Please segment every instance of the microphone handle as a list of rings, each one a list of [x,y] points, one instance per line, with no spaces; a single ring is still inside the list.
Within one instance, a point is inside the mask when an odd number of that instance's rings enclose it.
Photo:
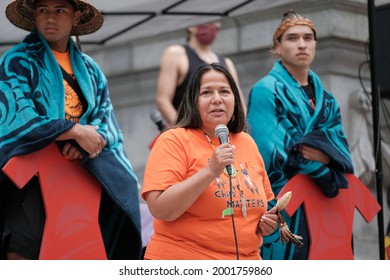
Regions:
[[[156,121],[156,125],[157,125],[159,130],[161,131],[159,132],[163,132],[166,128],[163,122],[162,121],[158,121],[157,123]]]
[[[233,168],[231,164],[230,163],[227,167],[226,165],[226,169],[229,176],[232,176],[233,174]]]
[[[229,143],[228,138],[228,134],[221,134],[219,135],[218,136],[218,137],[220,144]],[[233,168],[231,164],[227,166],[226,165],[226,169],[229,176],[232,176],[233,174]]]

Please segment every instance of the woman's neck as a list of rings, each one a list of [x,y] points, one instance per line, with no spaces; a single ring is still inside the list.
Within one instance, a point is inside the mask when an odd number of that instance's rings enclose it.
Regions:
[[[211,138],[215,138],[216,137],[214,131],[210,131],[203,128],[202,127],[202,132],[203,130],[204,134]]]

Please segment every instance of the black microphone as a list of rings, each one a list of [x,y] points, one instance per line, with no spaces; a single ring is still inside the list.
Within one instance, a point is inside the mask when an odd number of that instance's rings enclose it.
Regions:
[[[164,124],[162,116],[160,112],[156,110],[153,110],[150,116],[152,120],[157,126],[160,131],[161,132],[162,132],[166,129],[166,125]]]
[[[226,125],[222,124],[220,124],[216,126],[215,131],[215,135],[218,137],[220,144],[229,143],[228,139],[229,131]],[[229,166],[226,166],[227,171],[230,176],[233,174],[233,169],[231,165],[227,165]]]

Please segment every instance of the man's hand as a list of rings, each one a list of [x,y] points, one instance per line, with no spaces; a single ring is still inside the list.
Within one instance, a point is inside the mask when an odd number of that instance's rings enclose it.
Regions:
[[[90,155],[90,159],[96,157],[102,150],[105,147],[106,143],[102,136],[97,132],[98,126],[76,124],[70,129],[57,138],[57,140],[65,140],[74,139],[80,146],[84,150]],[[77,154],[73,149],[68,148],[65,152],[67,154],[72,158],[76,158]],[[63,151],[64,155],[64,149]]]
[[[298,149],[304,159],[313,161],[317,161],[321,162],[326,165],[329,164],[330,160],[330,158],[328,155],[321,151],[315,148],[311,147],[307,145],[299,145]]]
[[[75,147],[70,143],[69,142],[65,144],[62,150],[62,153],[64,157],[68,160],[72,160],[83,159],[82,153]]]

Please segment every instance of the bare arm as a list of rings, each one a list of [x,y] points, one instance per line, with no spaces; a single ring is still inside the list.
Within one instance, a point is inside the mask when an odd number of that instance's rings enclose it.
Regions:
[[[182,215],[194,203],[213,180],[222,173],[224,168],[228,165],[234,162],[234,146],[227,144],[223,144],[215,149],[208,165],[189,178],[177,184],[171,186],[167,189],[163,191],[153,191],[148,193],[146,200],[151,213],[156,219],[168,221],[173,221]]]
[[[235,81],[239,91],[242,104],[243,104],[245,114],[246,116],[247,110],[246,102],[240,87],[238,76],[237,72],[233,63],[229,58],[225,58],[225,62],[230,73],[233,77]]]
[[[180,64],[183,63],[183,55],[185,55],[184,48],[179,45],[175,45],[167,48],[164,52],[161,58],[159,75],[157,85],[157,91],[156,102],[157,108],[161,113],[167,123],[168,126],[172,126],[175,122],[177,117],[177,112],[172,103],[175,93],[176,88],[178,84],[180,77]]]

